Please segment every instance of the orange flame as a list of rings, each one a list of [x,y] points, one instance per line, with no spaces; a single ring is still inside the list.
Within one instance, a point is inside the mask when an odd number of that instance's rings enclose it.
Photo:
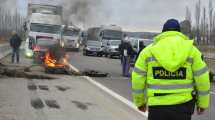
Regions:
[[[59,61],[61,62],[56,62],[58,61],[54,59],[51,55],[49,51],[47,50],[45,54],[44,61],[44,62],[47,67],[49,67],[56,68],[54,67],[58,68],[56,67],[61,67],[61,68],[66,66],[67,61],[66,58],[63,58]]]

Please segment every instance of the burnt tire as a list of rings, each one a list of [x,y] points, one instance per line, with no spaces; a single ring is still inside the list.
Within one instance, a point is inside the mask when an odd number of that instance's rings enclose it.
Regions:
[[[45,68],[45,73],[52,74],[56,72],[54,70],[49,68]]]

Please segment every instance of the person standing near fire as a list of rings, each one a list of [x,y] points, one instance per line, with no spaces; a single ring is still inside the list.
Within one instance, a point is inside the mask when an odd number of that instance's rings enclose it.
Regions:
[[[198,115],[202,115],[209,106],[209,88],[210,90],[209,72],[208,68],[205,62],[201,59],[202,54],[193,44],[193,40],[189,40],[189,38],[180,32],[180,25],[178,21],[174,19],[170,19],[164,24],[162,33],[154,38],[155,42],[142,50],[135,64],[134,70],[132,74],[132,80],[133,98],[134,102],[139,110],[146,113],[147,107],[149,112],[148,117],[149,120],[191,120],[192,116],[194,112],[195,104],[197,105],[197,111]]]
[[[130,77],[130,72],[129,74],[130,66],[130,61],[132,57],[133,55],[134,57],[134,51],[128,37],[127,37],[125,34],[124,39],[120,45],[119,44],[119,49],[121,58],[122,72],[123,76],[126,77]]]
[[[12,49],[12,55],[11,62],[14,63],[15,63],[15,56],[16,58],[16,62],[19,63],[20,59],[19,55],[20,49],[19,51],[21,44],[22,40],[21,39],[18,35],[16,31],[12,31],[12,37],[10,39],[10,45]]]

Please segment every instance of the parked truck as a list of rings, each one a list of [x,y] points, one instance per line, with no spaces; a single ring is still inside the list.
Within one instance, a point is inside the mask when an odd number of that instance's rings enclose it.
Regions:
[[[87,38],[85,42],[83,51],[83,55],[88,55],[101,56],[103,55],[103,51],[102,42],[99,38],[99,33],[101,28],[99,27],[91,27],[93,28],[89,28],[87,31]]]
[[[102,56],[103,54],[103,48],[101,39],[99,37],[100,29],[102,28],[98,27],[91,27],[93,28],[89,28],[87,31],[87,39],[86,39],[83,51],[83,55],[87,55]]]
[[[122,40],[124,35],[123,34],[122,28],[118,26],[114,25],[109,25],[111,26],[101,26],[100,32],[99,33],[99,37],[100,41],[102,41],[103,50],[103,54],[106,56],[111,57],[115,57],[115,56],[119,57],[120,54],[119,53],[118,47]]]
[[[64,46],[65,49],[70,50],[79,51],[80,47],[80,29],[78,27],[74,26],[65,26],[63,32],[63,40],[65,45]]]
[[[105,26],[95,27],[89,28],[87,32],[87,40],[86,45],[85,45],[83,54],[86,55],[91,54],[99,56],[103,56],[103,55],[112,57],[113,56],[119,56],[119,54],[118,47],[122,40],[124,35],[123,34],[122,28],[118,26],[114,25],[108,25],[110,26]]]
[[[36,13],[49,14],[62,16],[63,10],[62,6],[51,5],[37,4],[28,4],[28,15],[29,17],[32,13]]]
[[[62,26],[63,22],[62,18],[62,14],[60,10],[60,6],[59,9],[56,5],[56,7],[47,5],[29,5],[28,12],[28,19],[26,23],[27,29],[26,33],[27,35],[26,43],[25,48],[25,53],[27,57],[32,57],[37,61],[40,56],[41,55],[37,55],[43,51],[43,47],[49,45],[47,46],[52,45],[56,43],[60,44],[62,47],[64,44],[62,38]]]

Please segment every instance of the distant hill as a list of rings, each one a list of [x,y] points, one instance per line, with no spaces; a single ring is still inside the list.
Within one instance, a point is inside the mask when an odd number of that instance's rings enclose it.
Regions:
[[[158,34],[160,33],[148,32],[125,32],[126,35],[130,37],[136,37],[140,38],[151,39]]]

